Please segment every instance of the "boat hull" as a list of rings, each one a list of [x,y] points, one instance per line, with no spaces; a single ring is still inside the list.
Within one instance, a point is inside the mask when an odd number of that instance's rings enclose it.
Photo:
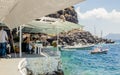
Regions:
[[[63,47],[63,51],[65,49],[71,49],[84,50],[90,50],[95,46],[93,45],[85,45],[81,46],[69,46]]]
[[[99,51],[97,52],[91,51],[91,54],[107,54],[107,50],[103,50],[105,51]]]

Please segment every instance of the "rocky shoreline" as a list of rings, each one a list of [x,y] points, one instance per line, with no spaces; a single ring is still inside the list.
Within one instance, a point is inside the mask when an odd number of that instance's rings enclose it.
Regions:
[[[68,45],[73,46],[75,44],[79,44],[79,43],[84,45],[91,44],[96,44],[103,43],[107,44],[110,43],[114,43],[114,41],[106,39],[95,37],[89,32],[87,31],[73,30],[67,33],[63,33],[59,34],[59,44],[62,45]]]
[[[51,73],[41,74],[38,75],[64,75],[64,74],[63,70],[57,70],[59,71],[55,71]],[[35,75],[30,71],[26,74],[29,75]]]

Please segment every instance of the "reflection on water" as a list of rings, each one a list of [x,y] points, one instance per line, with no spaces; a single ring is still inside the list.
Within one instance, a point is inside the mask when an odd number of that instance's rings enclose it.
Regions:
[[[62,51],[62,59],[63,69],[65,73],[65,75],[120,75],[120,44],[118,43],[116,44],[110,44],[104,45],[106,44],[102,45],[102,46],[109,49],[108,53],[106,54],[90,54],[90,50],[83,50],[67,51]]]

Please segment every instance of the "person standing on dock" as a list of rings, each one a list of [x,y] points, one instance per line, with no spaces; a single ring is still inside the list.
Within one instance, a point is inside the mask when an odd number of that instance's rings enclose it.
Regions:
[[[8,38],[7,32],[3,30],[3,27],[1,25],[0,30],[0,57],[5,57],[6,53],[6,46]]]

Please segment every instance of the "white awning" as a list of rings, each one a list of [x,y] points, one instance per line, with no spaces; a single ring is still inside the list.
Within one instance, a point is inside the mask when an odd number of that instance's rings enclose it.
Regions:
[[[83,0],[0,0],[0,21],[2,21],[11,29],[19,26],[23,24],[25,24],[33,20],[34,19],[41,17],[54,12],[58,10],[63,9],[67,7],[71,6],[78,3],[82,1],[85,1]]]
[[[59,20],[53,23],[44,23],[40,21],[33,21],[29,23],[24,26],[26,28],[23,28],[23,32],[32,33],[41,33],[52,34],[56,34],[62,32],[67,32],[74,29],[79,29],[83,27],[82,25],[76,24],[71,22],[65,21],[61,21]]]

